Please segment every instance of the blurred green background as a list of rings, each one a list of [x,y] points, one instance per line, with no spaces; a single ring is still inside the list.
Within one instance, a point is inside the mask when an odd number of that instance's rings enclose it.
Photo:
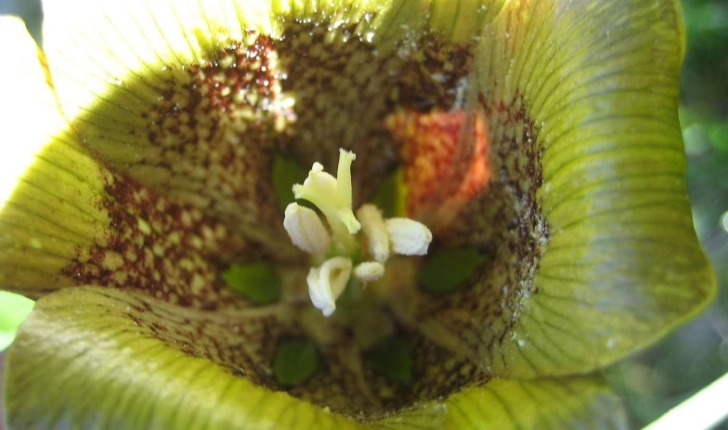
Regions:
[[[606,372],[613,386],[624,398],[630,410],[633,428],[640,428],[690,396],[728,371],[728,292],[725,287],[728,283],[728,3],[724,0],[682,0],[688,36],[688,48],[683,69],[681,109],[680,114],[688,159],[688,182],[696,230],[705,249],[712,261],[719,278],[721,291],[713,305],[699,318],[682,327],[653,348],[619,363]],[[24,16],[33,35],[40,36],[41,11],[37,0],[0,0],[0,13]],[[724,422],[720,428],[728,429],[728,423]]]

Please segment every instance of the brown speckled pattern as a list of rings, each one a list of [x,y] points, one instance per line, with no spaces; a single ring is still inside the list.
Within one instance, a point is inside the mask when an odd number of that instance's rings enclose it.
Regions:
[[[362,418],[371,418],[382,413],[386,409],[380,399],[372,393],[373,386],[370,381],[364,379],[363,364],[358,349],[349,339],[341,342],[319,348],[321,370],[314,375],[303,385],[289,389],[289,393],[293,395],[324,407],[328,407],[333,411],[340,412]]]
[[[282,249],[290,254],[293,249],[281,228],[282,214],[278,209],[270,176],[275,133],[295,117],[280,95],[280,74],[277,69],[273,42],[267,37],[249,33],[245,43],[231,42],[221,47],[201,64],[170,71],[170,78],[164,81],[155,105],[142,116],[147,122],[146,133],[149,143],[161,154],[154,164],[155,169],[163,169],[171,175],[169,181],[154,186],[163,194],[198,208],[226,223],[231,233],[243,237],[253,244],[237,251],[259,256],[261,252],[280,258]]]
[[[487,367],[493,360],[499,360],[500,345],[516,320],[521,301],[536,292],[533,283],[535,273],[549,236],[549,227],[540,211],[536,192],[542,184],[541,167],[542,150],[537,141],[538,129],[528,117],[522,99],[518,98],[511,104],[490,104],[485,100],[480,100],[488,118],[491,135],[491,164],[493,179],[487,190],[463,209],[460,215],[461,223],[452,227],[440,245],[457,247],[470,246],[480,248],[490,259],[471,279],[470,285],[453,294],[441,297],[428,296],[421,312],[423,317],[431,315],[453,333],[457,333],[479,356],[483,357]]]
[[[473,363],[468,359],[454,355],[449,351],[434,344],[428,339],[415,331],[403,331],[407,338],[409,347],[413,358],[413,385],[409,387],[391,381],[367,369],[366,377],[374,388],[377,394],[389,408],[405,408],[419,399],[444,399],[449,395],[471,385],[486,382],[489,378]]]
[[[354,28],[345,26],[328,31],[325,25],[291,24],[281,41],[276,44],[282,68],[290,72],[281,84],[284,93],[289,92],[296,95],[296,121],[289,125],[281,139],[284,150],[292,152],[307,167],[317,160],[328,169],[335,169],[339,147],[351,149],[358,155],[353,170],[355,205],[363,204],[386,174],[395,167],[399,156],[391,135],[384,123],[386,116],[399,109],[421,111],[427,111],[436,106],[454,106],[459,95],[457,83],[471,72],[471,57],[467,46],[446,45],[439,37],[429,36],[418,42],[400,41],[393,52],[381,55],[369,44],[353,34]]]
[[[178,305],[209,309],[230,305],[237,307],[245,306],[245,302],[223,285],[218,274],[221,264],[232,256],[229,251],[240,248],[239,238],[232,236],[224,225],[205,216],[201,210],[172,202],[127,178],[116,175],[110,176],[106,190],[108,197],[98,203],[108,212],[111,223],[100,242],[89,249],[80,249],[74,261],[63,269],[62,274],[71,278],[79,285],[97,285],[145,291],[152,296]]]
[[[277,342],[283,332],[293,333],[293,328],[274,312],[268,314],[264,312],[247,314],[242,312],[211,316],[200,312],[179,312],[172,308],[151,307],[148,303],[143,303],[144,310],[138,313],[134,320],[138,325],[147,327],[150,334],[188,354],[195,357],[204,357],[217,363],[238,376],[245,376],[255,383],[271,386],[274,382],[270,364],[273,359]]]

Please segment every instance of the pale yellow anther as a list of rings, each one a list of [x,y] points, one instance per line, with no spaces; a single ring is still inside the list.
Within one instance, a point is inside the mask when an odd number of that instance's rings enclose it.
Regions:
[[[365,262],[358,265],[354,268],[354,276],[359,280],[365,283],[371,282],[375,281],[379,279],[383,276],[385,270],[384,265],[378,262]]]
[[[304,251],[314,255],[323,255],[329,250],[331,243],[331,239],[329,234],[322,222],[317,213],[311,209],[299,205],[295,203],[291,203],[285,208],[284,227],[292,241],[295,245]]]
[[[335,301],[343,292],[350,278],[352,271],[352,262],[349,258],[341,257],[335,257],[326,261],[323,265],[318,268],[311,268],[307,277],[307,281],[310,298],[315,307],[322,310],[324,316],[328,317],[335,311],[336,307]]]
[[[423,224],[407,218],[392,218],[385,221],[392,245],[392,249],[395,253],[403,255],[426,255],[429,244],[432,240],[432,234],[428,228]]]
[[[357,217],[362,224],[362,228],[367,238],[369,254],[379,263],[385,263],[389,257],[390,253],[390,241],[388,231],[380,210],[375,206],[371,204],[364,204],[357,211]]]

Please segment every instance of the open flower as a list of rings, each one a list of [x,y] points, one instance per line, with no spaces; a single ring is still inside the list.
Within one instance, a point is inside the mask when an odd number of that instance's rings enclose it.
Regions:
[[[1,53],[0,98],[3,137],[0,176],[0,288],[40,299],[8,352],[3,411],[10,428],[87,427],[110,428],[550,428],[622,426],[624,417],[596,370],[650,344],[709,302],[716,283],[694,235],[684,181],[684,160],[677,116],[678,73],[684,46],[679,10],[670,0],[294,1],[144,1],[54,0],[45,2],[45,54],[40,53],[17,20],[0,20]],[[402,229],[386,219],[415,219],[433,238],[413,256],[401,256],[366,230],[378,213],[392,242]],[[340,147],[355,153],[349,198],[319,174],[336,166]],[[336,198],[303,202],[309,178]],[[295,175],[300,166],[314,166],[311,176]]]

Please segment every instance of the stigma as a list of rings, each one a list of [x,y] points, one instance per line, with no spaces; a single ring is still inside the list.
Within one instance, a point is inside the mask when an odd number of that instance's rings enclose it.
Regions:
[[[384,219],[379,208],[371,204],[364,204],[354,213],[352,206],[352,187],[351,166],[356,157],[353,152],[340,149],[336,177],[324,171],[324,167],[319,162],[314,163],[304,183],[293,185],[293,193],[296,199],[305,200],[314,206],[319,211],[294,203],[289,204],[285,211],[283,225],[294,245],[310,255],[313,264],[306,279],[311,302],[327,317],[333,314],[336,308],[336,301],[343,293],[351,281],[364,286],[381,278],[385,272],[386,263],[391,254],[410,255],[426,255],[433,234],[423,223],[407,218]]]

